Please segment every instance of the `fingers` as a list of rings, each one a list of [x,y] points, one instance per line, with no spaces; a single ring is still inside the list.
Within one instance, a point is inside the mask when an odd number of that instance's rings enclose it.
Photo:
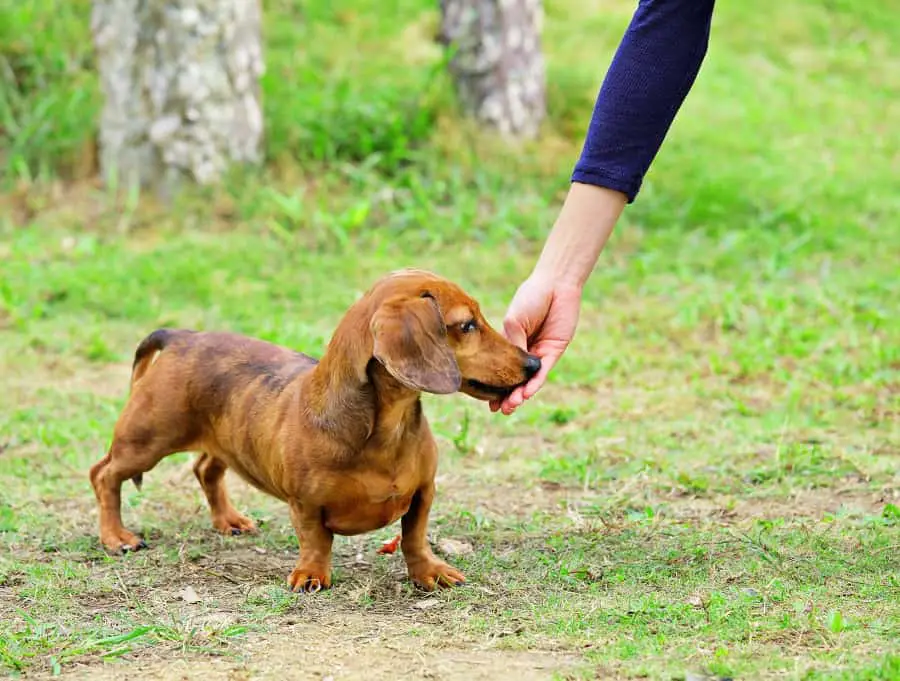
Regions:
[[[523,350],[527,350],[527,334],[521,322],[508,316],[503,322],[504,334],[510,342]]]
[[[531,277],[521,285],[512,300],[503,323],[504,335],[514,345],[541,358],[542,366],[538,373],[526,384],[517,388],[503,400],[490,402],[490,411],[510,415],[528,399],[538,392],[544,384],[550,371],[572,338],[577,324],[580,301],[580,290],[556,287],[553,281],[542,278]]]
[[[500,409],[503,414],[508,416],[512,414],[515,410],[517,408],[523,404],[525,400],[523,387],[518,387],[501,403]]]
[[[509,416],[527,400],[534,396],[544,385],[551,370],[561,356],[562,351],[552,351],[544,353],[536,352],[541,358],[541,370],[525,385],[515,389],[512,393],[494,408],[494,403],[490,404],[492,412],[500,411],[505,415]]]
[[[508,315],[503,321],[504,334],[509,341],[523,350],[528,351],[528,335],[522,323],[513,317]],[[502,409],[504,414],[509,415],[518,406],[524,401],[521,389],[517,389],[510,396],[503,400],[493,400],[488,403],[492,414]]]
[[[541,389],[545,383],[549,373],[561,355],[561,353],[557,354],[547,354],[542,359],[541,368],[535,376],[524,386],[523,397],[525,400],[529,399]]]

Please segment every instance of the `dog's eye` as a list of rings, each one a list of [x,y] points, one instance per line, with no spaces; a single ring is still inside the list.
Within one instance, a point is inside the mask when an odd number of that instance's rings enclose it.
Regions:
[[[460,331],[465,334],[469,333],[477,329],[477,324],[473,319],[468,321],[464,322],[459,325]]]

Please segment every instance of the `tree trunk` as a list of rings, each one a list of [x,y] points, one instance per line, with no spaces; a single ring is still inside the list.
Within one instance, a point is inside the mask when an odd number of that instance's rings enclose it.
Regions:
[[[264,70],[260,30],[260,8],[257,0],[94,0],[92,24],[99,73],[105,100],[100,126],[100,168],[105,177],[124,183],[138,182],[143,186],[172,191],[185,177],[203,185],[215,182],[232,162],[259,162],[263,129],[259,79]]]
[[[484,124],[510,136],[524,138],[535,136],[546,114],[545,68],[540,41],[542,14],[542,0],[441,0],[442,19],[441,40],[453,46],[454,53],[449,66],[464,111]]]

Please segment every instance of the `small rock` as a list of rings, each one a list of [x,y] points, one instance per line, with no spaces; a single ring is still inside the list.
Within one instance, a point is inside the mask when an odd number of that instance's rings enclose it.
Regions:
[[[760,595],[758,591],[752,588],[742,588],[742,593],[747,596],[752,598],[756,598]]]
[[[464,541],[451,539],[441,539],[437,545],[438,550],[447,557],[464,556],[472,553],[474,549],[470,543]]]
[[[202,600],[199,596],[196,591],[191,585],[185,587],[185,588],[178,592],[177,596],[186,602],[186,603],[193,604],[201,602]]]
[[[267,553],[266,549],[262,547],[252,547],[252,550],[259,554],[264,555]]]

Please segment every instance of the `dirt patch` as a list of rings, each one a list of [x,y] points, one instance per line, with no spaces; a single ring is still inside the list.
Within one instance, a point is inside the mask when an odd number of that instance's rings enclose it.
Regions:
[[[775,518],[809,517],[820,518],[828,514],[847,513],[855,515],[862,514],[879,514],[885,502],[897,503],[900,498],[900,490],[888,488],[873,491],[855,487],[821,488],[794,491],[790,497],[751,499],[740,500],[736,505],[735,511],[739,516],[770,519]]]
[[[516,651],[498,649],[490,644],[474,642],[448,642],[446,631],[436,627],[417,627],[411,619],[404,624],[390,618],[345,615],[328,622],[306,623],[282,627],[264,637],[252,637],[239,658],[212,658],[196,655],[177,655],[175,659],[147,658],[83,665],[55,678],[102,681],[122,678],[125,674],[148,680],[180,680],[226,681],[299,679],[376,681],[403,678],[430,679],[441,681],[466,681],[504,679],[526,681],[550,679],[555,672],[570,672],[576,669],[576,658],[559,652],[546,650]],[[46,674],[32,678],[50,678]]]

